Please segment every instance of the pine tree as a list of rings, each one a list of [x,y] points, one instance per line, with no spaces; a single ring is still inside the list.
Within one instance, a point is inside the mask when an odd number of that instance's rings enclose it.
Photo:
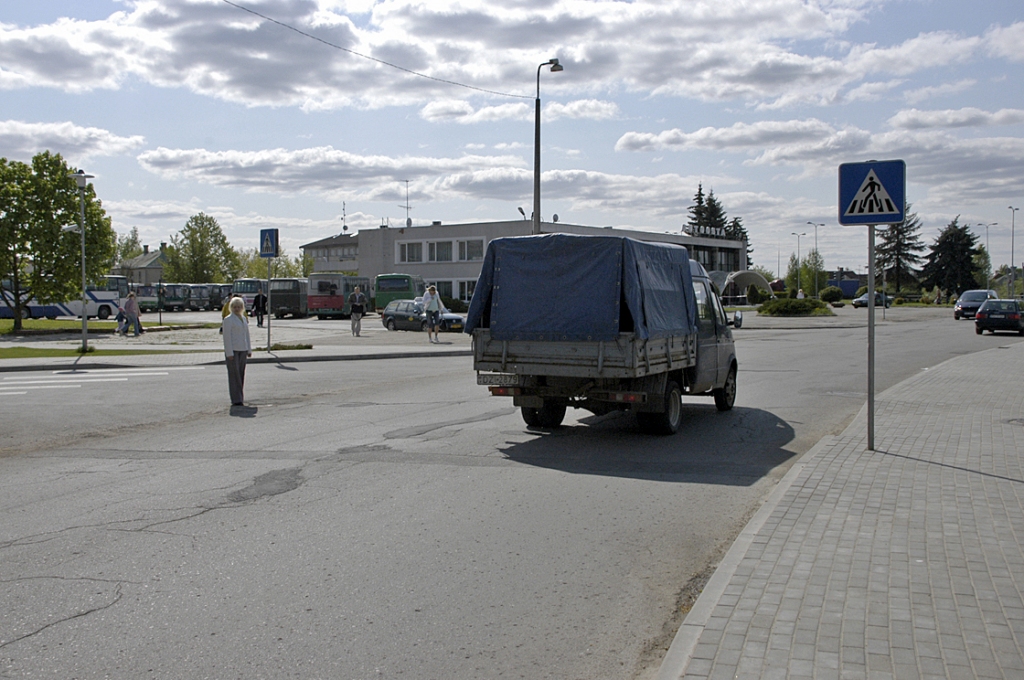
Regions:
[[[697,192],[694,198],[694,205],[687,209],[690,214],[690,218],[686,225],[688,233],[696,235],[702,231],[700,229],[707,226],[707,207],[704,196],[702,185],[699,183]]]
[[[954,292],[958,295],[964,291],[979,286],[975,274],[974,258],[979,252],[975,246],[977,238],[968,227],[958,225],[959,215],[937,236],[922,270],[924,287],[930,289],[937,286],[943,291]]]
[[[716,237],[720,234],[724,234],[727,224],[727,217],[723,206],[714,194],[713,189],[709,191],[706,203],[706,225],[709,230],[706,235]]]
[[[919,236],[921,225],[920,219],[916,213],[911,212],[911,204],[907,203],[905,210],[905,221],[891,225],[881,232],[881,241],[876,248],[876,265],[884,271],[891,272],[895,282],[895,290],[900,290],[903,283],[912,283],[916,281],[914,266],[920,264],[924,259],[918,254],[926,248]]]
[[[747,269],[749,270],[753,265],[752,255],[753,249],[750,245],[749,238],[746,230],[742,223],[742,218],[734,217],[729,223],[726,228],[726,238],[731,240],[742,241],[747,244]]]

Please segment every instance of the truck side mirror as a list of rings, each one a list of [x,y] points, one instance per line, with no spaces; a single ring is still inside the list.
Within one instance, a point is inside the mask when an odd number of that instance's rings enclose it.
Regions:
[[[728,325],[732,326],[738,329],[742,327],[743,319],[742,311],[737,310],[734,314],[733,319],[728,321]]]

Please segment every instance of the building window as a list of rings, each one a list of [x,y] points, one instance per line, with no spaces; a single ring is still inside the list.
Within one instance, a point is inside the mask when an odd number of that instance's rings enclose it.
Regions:
[[[443,297],[452,298],[453,288],[453,283],[450,281],[437,281],[432,285],[436,285],[437,293]]]
[[[472,280],[468,281],[459,281],[459,299],[468,303],[472,298],[475,288],[476,280]]]
[[[464,261],[483,260],[483,239],[477,240],[458,241],[459,253],[459,260]]]
[[[400,262],[406,263],[423,262],[422,251],[422,243],[403,243],[399,245],[400,251]]]
[[[452,262],[452,244],[449,240],[444,242],[432,242],[428,243],[428,257],[430,262]]]

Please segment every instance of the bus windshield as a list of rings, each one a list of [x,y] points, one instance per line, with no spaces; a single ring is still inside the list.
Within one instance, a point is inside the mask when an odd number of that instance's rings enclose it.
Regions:
[[[300,290],[299,282],[295,280],[272,280],[270,283],[270,290],[282,292],[296,292]]]
[[[262,281],[257,279],[243,279],[239,280],[236,280],[233,285],[233,293],[238,294],[254,294],[260,291],[262,287]]]

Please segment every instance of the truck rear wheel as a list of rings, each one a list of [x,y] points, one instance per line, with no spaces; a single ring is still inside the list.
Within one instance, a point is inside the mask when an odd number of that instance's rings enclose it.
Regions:
[[[727,411],[732,409],[735,401],[736,393],[736,367],[732,366],[730,370],[725,383],[722,388],[713,390],[713,394],[716,406],[719,411]]]
[[[665,410],[661,413],[637,413],[637,420],[642,430],[653,434],[670,435],[674,434],[679,430],[682,420],[681,397],[681,389],[675,381],[668,381],[665,393]]]
[[[545,400],[543,408],[521,407],[522,416],[527,425],[531,427],[556,428],[560,426],[564,418],[566,410],[566,405],[549,400]]]

